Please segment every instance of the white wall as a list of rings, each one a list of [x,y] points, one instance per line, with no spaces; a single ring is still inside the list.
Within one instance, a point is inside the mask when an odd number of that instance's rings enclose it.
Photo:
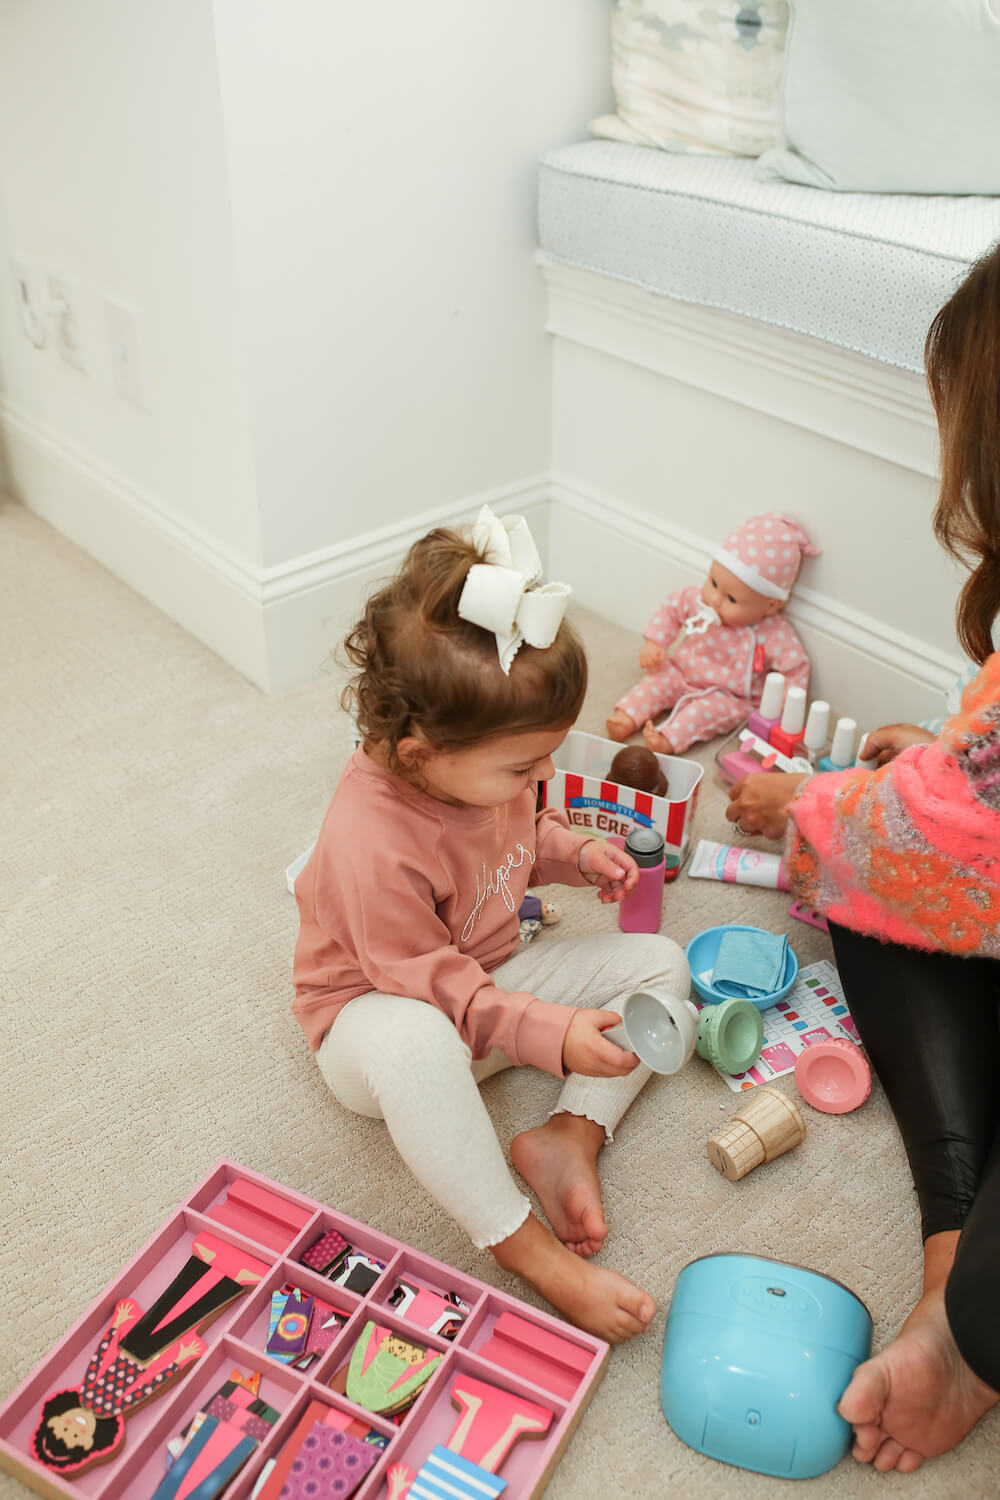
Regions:
[[[233,244],[210,7],[204,0],[6,0],[0,8],[0,391],[5,412],[42,445],[51,459],[90,461],[111,482],[176,525],[245,560],[258,561],[260,546],[243,356],[233,274]],[[51,270],[74,278],[78,288],[87,375],[29,344],[17,327],[8,256],[23,256],[39,274]],[[107,294],[136,309],[149,406],[145,412],[120,399],[112,385],[103,300]],[[55,520],[85,544],[93,519],[69,501]],[[24,497],[44,510],[46,497],[37,491]]]
[[[442,0],[421,6],[402,0],[348,6],[305,0],[214,0],[240,284],[248,343],[266,564],[328,546],[337,537],[413,518],[429,509],[548,470],[550,382],[543,293],[535,265],[535,158],[548,145],[577,138],[608,97],[607,0]]]
[[[442,0],[421,7],[403,0],[352,6],[320,0],[7,0],[0,13],[0,411],[10,488],[261,684],[277,688],[315,674],[365,582],[433,519],[459,516],[482,498],[537,508],[549,462],[550,356],[534,253],[534,160],[549,145],[582,137],[589,117],[609,106],[608,0]],[[78,279],[93,366],[86,378],[26,343],[16,327],[6,258],[13,253]],[[150,410],[129,407],[111,388],[101,299],[108,292],[138,311]]]

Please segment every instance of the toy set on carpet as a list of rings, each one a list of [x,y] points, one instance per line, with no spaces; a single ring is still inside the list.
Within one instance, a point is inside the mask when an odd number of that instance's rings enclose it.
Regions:
[[[120,1500],[313,1500],[318,1497],[465,1500],[539,1495],[604,1373],[608,1344],[246,1168],[223,1159],[0,1408],[0,1465],[43,1495]]]

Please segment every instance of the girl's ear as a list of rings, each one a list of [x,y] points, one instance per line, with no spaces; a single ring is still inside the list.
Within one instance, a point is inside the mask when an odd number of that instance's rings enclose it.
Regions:
[[[768,603],[765,612],[765,616],[771,616],[782,610],[786,601],[774,598],[767,601]]]
[[[396,751],[400,763],[409,770],[416,770],[428,759],[432,752],[430,745],[421,737],[411,735],[403,737],[397,744]]]

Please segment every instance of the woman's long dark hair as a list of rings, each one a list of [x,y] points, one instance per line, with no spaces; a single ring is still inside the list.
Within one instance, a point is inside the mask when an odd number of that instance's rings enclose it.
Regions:
[[[993,626],[1000,609],[1000,248],[997,244],[971,271],[931,324],[925,346],[927,377],[940,431],[941,488],[933,520],[935,535],[947,550],[971,569],[959,598],[956,613],[958,639],[970,658],[981,665],[993,651]]]

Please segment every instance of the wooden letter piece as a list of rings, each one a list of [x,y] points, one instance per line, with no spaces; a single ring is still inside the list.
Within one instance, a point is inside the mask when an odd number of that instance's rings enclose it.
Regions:
[[[473,1378],[459,1377],[451,1387],[451,1398],[462,1414],[446,1443],[447,1448],[493,1474],[500,1468],[510,1449],[520,1436],[543,1436],[551,1424],[553,1414],[551,1410]]]

